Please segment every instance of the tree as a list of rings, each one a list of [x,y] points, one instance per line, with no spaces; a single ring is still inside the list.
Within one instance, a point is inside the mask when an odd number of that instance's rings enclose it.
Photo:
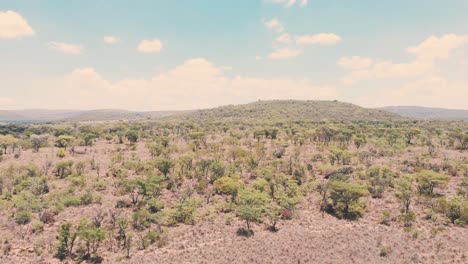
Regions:
[[[439,187],[445,186],[448,182],[449,180],[449,176],[432,171],[428,170],[421,170],[417,175],[418,188],[420,193],[426,195],[433,195],[434,191],[434,188]]]
[[[30,138],[32,147],[34,152],[38,152],[41,147],[45,147],[47,144],[49,136],[47,135],[37,135],[33,134]]]
[[[73,249],[78,234],[77,232],[73,232],[71,231],[72,225],[69,223],[64,223],[66,224],[62,224],[59,228],[59,234],[58,239],[59,241],[57,249],[56,257],[60,259],[61,260],[63,260],[72,255]]]
[[[421,131],[416,129],[410,129],[404,132],[404,137],[406,138],[406,142],[408,146],[409,145],[412,144],[412,140],[421,133]]]
[[[385,190],[388,186],[392,186],[393,182],[394,173],[387,167],[383,166],[374,165],[367,170],[367,175],[369,179],[370,185],[369,190],[372,195],[373,198],[380,198],[382,197]]]
[[[350,183],[338,181],[332,181],[330,188],[330,197],[333,202],[333,206],[337,215],[341,218],[351,219],[355,219],[361,217],[362,213],[362,206],[359,202],[359,199],[368,195],[369,193],[366,186],[361,184],[355,183]]]
[[[98,138],[98,135],[97,135],[93,133],[87,133],[84,137],[83,139],[84,141],[85,146],[92,146],[94,142],[94,140]]]
[[[75,138],[73,136],[65,135],[61,135],[56,139],[55,144],[57,147],[66,149],[66,148],[70,146],[75,142]]]
[[[78,235],[81,240],[85,242],[86,252],[86,258],[97,259],[99,258],[97,253],[99,248],[101,244],[106,238],[106,231],[102,228],[93,226],[89,221],[85,219],[80,222],[78,229]]]
[[[71,175],[72,171],[73,161],[71,160],[67,160],[69,161],[63,161],[56,164],[56,170],[55,168],[56,174],[56,176],[60,178],[63,178],[68,176]]]
[[[412,180],[409,176],[405,178],[401,178],[401,179],[397,181],[397,187],[396,196],[399,200],[402,206],[402,210],[403,214],[406,214],[410,212],[410,207],[413,195],[412,186]]]
[[[167,177],[167,175],[174,166],[174,162],[170,159],[168,158],[160,157],[155,160],[155,165],[158,170],[165,176],[163,177]]]
[[[138,140],[139,136],[138,131],[134,130],[128,130],[125,135],[130,142],[132,143],[136,143]]]
[[[261,222],[262,216],[266,209],[266,206],[269,201],[269,198],[267,194],[257,190],[253,189],[244,189],[240,190],[236,200],[237,204],[237,213],[238,217],[246,222],[247,230],[247,235],[249,236],[253,234],[251,227],[251,223],[256,223]]]

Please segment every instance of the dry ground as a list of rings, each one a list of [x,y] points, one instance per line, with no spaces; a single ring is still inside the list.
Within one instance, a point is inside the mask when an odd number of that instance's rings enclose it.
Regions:
[[[445,226],[423,220],[424,212],[415,201],[418,222],[409,230],[405,230],[400,222],[394,221],[388,226],[379,223],[384,209],[390,209],[395,217],[398,215],[398,204],[392,195],[388,195],[383,199],[369,199],[366,213],[363,219],[356,221],[339,220],[332,216],[320,213],[318,209],[318,196],[314,191],[302,201],[293,220],[279,222],[279,232],[273,233],[267,230],[266,225],[262,224],[254,226],[255,236],[247,238],[236,235],[237,229],[245,225],[231,214],[217,213],[211,205],[198,210],[207,213],[193,226],[185,225],[169,228],[169,243],[162,248],[152,248],[141,251],[133,249],[131,259],[125,259],[123,251],[111,252],[103,250],[104,263],[245,263],[468,263],[468,229],[451,225]],[[118,199],[112,189],[111,187],[102,192],[102,204],[83,207],[70,207],[57,216],[55,224],[45,226],[44,232],[39,235],[30,235],[23,239],[19,238],[17,225],[12,224],[11,215],[0,215],[0,238],[8,238],[13,247],[9,255],[0,257],[0,263],[59,263],[52,256],[55,249],[57,228],[66,221],[78,222],[81,217],[93,215],[98,209],[113,208]],[[104,175],[109,166],[112,153],[121,146],[100,141],[96,146],[87,149],[87,154],[66,157],[76,161],[88,159],[92,157],[98,159],[101,166],[101,179],[106,179]],[[12,162],[23,164],[33,162],[41,169],[47,160],[57,160],[54,148],[46,148],[37,153],[25,150],[17,160],[10,157],[0,163],[0,167],[4,168]],[[127,157],[136,154],[143,159],[148,158],[149,154],[141,142],[136,151],[126,151]],[[49,173],[53,191],[68,188],[63,180],[57,180]],[[95,172],[88,171],[89,177],[88,185],[98,178]],[[467,155],[451,151],[448,155]],[[385,250],[387,255],[381,256]]]

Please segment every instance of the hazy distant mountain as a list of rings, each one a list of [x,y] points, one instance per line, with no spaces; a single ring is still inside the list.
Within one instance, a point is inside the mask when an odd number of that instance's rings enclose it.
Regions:
[[[379,109],[398,114],[402,116],[420,119],[450,120],[463,120],[468,121],[468,110],[456,109],[432,108],[427,107],[411,106],[390,106],[386,107],[383,107]]]
[[[35,122],[58,121],[97,121],[120,120],[129,120],[147,118],[161,118],[176,113],[176,111],[162,111],[142,112],[138,112],[116,109],[85,110],[58,110],[36,109],[28,109],[24,110],[0,110],[0,121],[13,122]]]

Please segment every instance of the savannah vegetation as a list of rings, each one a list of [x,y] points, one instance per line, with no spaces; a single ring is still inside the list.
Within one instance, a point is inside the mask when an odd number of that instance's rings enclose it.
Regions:
[[[49,260],[95,263],[132,260],[142,252],[159,251],[179,242],[173,234],[183,227],[195,227],[204,223],[232,226],[234,231],[226,236],[245,241],[254,239],[260,234],[276,236],[307,212],[344,224],[370,223],[402,230],[416,239],[419,233],[429,229],[432,234],[452,229],[466,237],[468,221],[468,123],[461,121],[419,121],[376,110],[371,110],[337,102],[315,102],[273,101],[172,115],[166,118],[125,121],[37,123],[33,124],[4,124],[0,126],[0,258],[12,259],[16,256]],[[392,256],[392,248],[379,239],[375,255],[381,258]],[[454,252],[454,257],[463,262],[463,252]]]

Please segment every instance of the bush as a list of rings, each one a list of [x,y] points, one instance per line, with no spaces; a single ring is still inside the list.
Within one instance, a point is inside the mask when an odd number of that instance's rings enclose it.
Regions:
[[[254,189],[244,189],[240,190],[236,200],[237,206],[237,216],[246,222],[248,232],[251,233],[251,223],[256,223],[261,222],[262,216],[266,209],[266,205],[268,204],[270,200],[268,194]]]
[[[141,209],[133,213],[132,218],[132,224],[133,228],[140,231],[145,229],[148,228],[153,220],[151,215],[149,211],[146,209]]]
[[[393,185],[393,180],[394,174],[389,168],[385,167],[377,166],[376,165],[371,167],[367,170],[367,176],[369,180],[370,184],[369,191],[372,195],[373,198],[381,198],[386,188]]]
[[[448,183],[449,179],[449,176],[432,171],[427,170],[423,170],[417,174],[417,179],[419,192],[424,195],[432,195],[434,194],[434,190],[436,187],[440,187],[444,186]]]
[[[400,221],[402,221],[403,222],[405,227],[410,227],[416,219],[416,214],[412,211],[408,211],[410,212],[405,213],[400,216]]]
[[[361,217],[363,213],[363,205],[359,201],[360,198],[368,195],[369,193],[366,186],[361,184],[336,181],[332,181],[330,188],[330,197],[333,202],[333,208],[336,215],[340,218],[352,219],[356,219]]]
[[[37,221],[37,220],[32,222],[32,232],[36,234],[37,234],[41,233],[44,229],[44,223],[41,221]]]
[[[72,171],[73,161],[71,160],[67,160],[69,161],[63,161],[56,164],[55,173],[56,171],[56,176],[60,178],[63,178],[68,176],[71,175]]]
[[[26,209],[23,209],[16,212],[15,217],[15,222],[20,225],[24,225],[28,224],[31,220],[31,211]]]
[[[147,205],[149,212],[153,213],[153,214],[158,212],[162,210],[164,208],[164,204],[157,198],[152,198],[147,201]]]
[[[239,183],[237,179],[234,179],[230,177],[223,176],[215,181],[213,185],[215,190],[217,194],[228,195],[235,197],[239,187]]]
[[[178,201],[175,206],[175,214],[174,216],[177,221],[177,222],[181,223],[190,224],[194,224],[195,222],[194,214],[196,210],[199,206],[200,202],[194,198],[188,198],[181,201]]]

